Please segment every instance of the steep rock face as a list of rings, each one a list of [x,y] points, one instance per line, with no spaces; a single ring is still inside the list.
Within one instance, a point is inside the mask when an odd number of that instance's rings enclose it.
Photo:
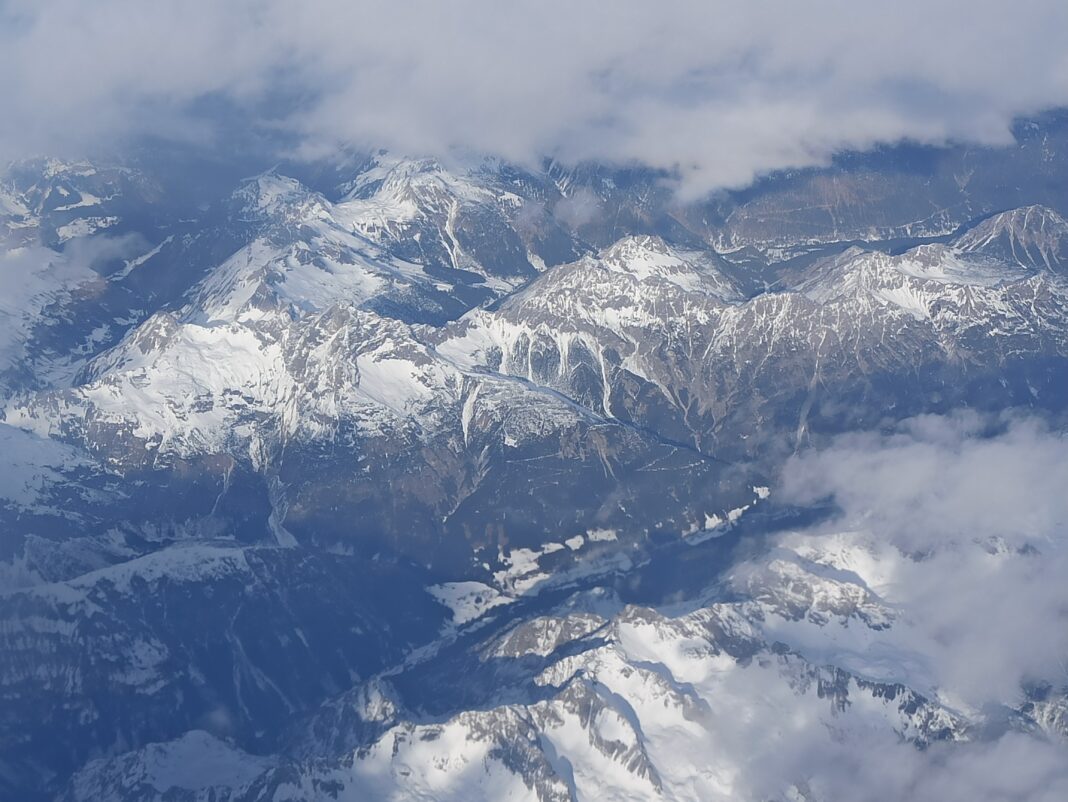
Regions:
[[[649,428],[668,441],[679,442],[695,441],[694,432],[710,425],[710,417],[687,398],[677,398],[671,375],[686,370],[700,341],[715,324],[716,316],[741,296],[716,260],[701,254],[675,251],[659,239],[636,238],[625,240],[605,251],[600,259],[589,258],[554,270],[506,300],[496,311],[475,311],[442,334],[436,349],[461,365],[492,370],[556,389],[600,415]],[[692,410],[696,420],[687,420]]]

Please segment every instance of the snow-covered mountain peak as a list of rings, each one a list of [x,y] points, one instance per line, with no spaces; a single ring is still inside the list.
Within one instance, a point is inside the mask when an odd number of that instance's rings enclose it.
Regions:
[[[365,305],[415,317],[441,315],[459,303],[449,296],[455,285],[428,273],[419,253],[394,254],[389,251],[389,242],[379,242],[381,230],[353,211],[363,201],[335,204],[292,178],[269,172],[246,181],[234,196],[235,216],[244,224],[251,224],[247,243],[216,267],[188,293],[187,317],[203,322],[253,320],[279,314],[297,317],[324,310],[335,304]],[[417,261],[406,261],[403,255],[409,255]]]
[[[682,267],[685,263],[661,237],[649,235],[632,235],[621,239],[602,251],[601,259],[608,264],[624,268],[640,262],[654,267],[662,265],[671,268]]]
[[[477,169],[447,169],[437,161],[379,157],[343,187],[345,197],[329,211],[340,227],[380,247],[394,258],[422,266],[444,292],[454,289],[469,309],[473,301],[488,300],[514,289],[538,273],[531,260],[541,263],[520,234],[524,229],[517,216],[524,201],[510,190],[500,174]]]
[[[70,161],[50,157],[43,160],[42,175],[47,179],[52,179],[58,176],[85,177],[97,174],[97,168],[90,162],[86,160]]]
[[[1068,264],[1068,220],[1050,208],[1038,205],[1031,205],[993,215],[960,236],[953,244],[959,253],[985,256],[1029,268],[1064,269]]]
[[[724,272],[726,266],[718,264],[710,254],[680,250],[673,247],[657,236],[640,235],[623,238],[604,250],[599,256],[599,264],[606,269],[632,276],[640,281],[665,280],[687,291],[714,295],[724,300],[740,300],[741,294],[733,282]]]
[[[795,286],[796,290],[818,303],[826,303],[867,291],[885,281],[896,281],[904,273],[898,269],[893,257],[881,252],[870,251],[857,247],[850,247],[842,253],[822,260],[807,272],[803,280]]]
[[[363,171],[347,185],[347,191],[340,205],[351,214],[356,225],[360,228],[361,218],[373,218],[377,211],[380,225],[389,220],[395,223],[431,216],[449,213],[456,204],[494,204],[501,194],[489,185],[493,181],[487,176],[480,177],[467,170],[449,170],[436,160],[398,158],[384,155],[376,158],[373,166]],[[367,225],[372,221],[368,219],[362,222]]]
[[[1025,278],[1027,274],[999,263],[976,262],[963,259],[952,249],[942,244],[922,245],[898,255],[852,247],[839,254],[822,260],[807,271],[805,277],[795,288],[812,300],[822,304],[865,297],[880,298],[894,305],[905,306],[915,311],[921,300],[914,295],[938,296],[956,286],[992,286],[1009,281]]]
[[[24,198],[11,187],[0,184],[0,217],[6,218],[5,223],[9,226],[16,225],[31,214],[30,210],[26,204]]]
[[[297,180],[270,170],[247,180],[234,192],[233,201],[247,222],[271,221],[277,223],[302,219],[324,209],[327,203],[324,198],[306,187]]]
[[[896,255],[855,246],[818,262],[807,270],[795,288],[819,304],[861,295],[878,297],[916,312],[926,304],[920,296],[930,299],[962,287],[991,288],[1052,275],[1068,257],[1068,222],[1051,210],[1035,205],[995,215],[949,243],[922,244]]]
[[[227,793],[240,788],[271,767],[273,761],[248,755],[203,730],[192,730],[168,744],[150,744],[119,761],[95,761],[78,778],[70,793],[73,798],[103,798],[114,792],[116,786],[128,788],[132,794],[144,799],[161,798],[204,799],[213,798],[220,789],[226,789]],[[196,765],[196,772],[188,772],[186,767]]]
[[[336,303],[364,304],[387,293],[409,287],[419,279],[418,270],[410,265],[407,276],[401,269],[392,269],[388,260],[376,261],[369,255],[376,249],[332,225],[330,218],[316,217],[303,226],[307,238],[283,243],[266,239],[254,240],[213,271],[191,294],[189,316],[206,321],[256,320],[278,312],[296,316],[325,309]]]
[[[575,262],[549,270],[507,299],[501,306],[501,314],[508,320],[525,325],[551,320],[553,325],[569,329],[581,329],[588,326],[618,330],[631,326],[653,325],[660,307],[681,315],[685,309],[703,317],[699,310],[741,300],[741,294],[714,256],[675,248],[658,237],[636,236],[621,239],[595,256],[586,256]]]

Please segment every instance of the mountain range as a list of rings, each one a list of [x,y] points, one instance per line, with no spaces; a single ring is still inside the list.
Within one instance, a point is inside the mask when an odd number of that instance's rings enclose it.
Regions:
[[[827,167],[770,175],[749,189],[683,203],[658,172],[593,165],[524,167],[484,158],[451,164],[384,153],[348,154],[327,165],[283,164],[231,185],[192,190],[195,165],[40,161],[13,163],[0,178],[0,437],[9,460],[0,487],[0,793],[9,799],[350,800],[827,799],[830,779],[806,774],[804,748],[832,752],[852,738],[892,760],[992,738],[1068,738],[1065,688],[1034,682],[995,711],[942,684],[915,654],[917,623],[902,611],[890,574],[911,557],[855,526],[804,535],[834,517],[834,501],[779,498],[784,463],[855,431],[884,431],[924,416],[1021,410],[1059,422],[1068,407],[1068,121],[1055,115],[1019,123],[1012,148],[895,148],[843,156]],[[1032,552],[978,540],[965,548],[1011,565]]]

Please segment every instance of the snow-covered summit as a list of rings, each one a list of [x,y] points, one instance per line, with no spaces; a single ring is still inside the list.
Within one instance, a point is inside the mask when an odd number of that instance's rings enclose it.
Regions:
[[[670,282],[687,291],[708,294],[726,301],[738,301],[743,296],[728,274],[730,267],[710,253],[676,249],[659,237],[644,235],[623,238],[600,253],[598,264],[608,270],[623,273],[644,281],[660,279]]]
[[[1068,262],[1068,220],[1052,209],[1044,206],[1031,205],[993,215],[958,237],[954,243],[954,249],[963,254],[973,254],[1001,260],[1029,268],[1064,269]]]

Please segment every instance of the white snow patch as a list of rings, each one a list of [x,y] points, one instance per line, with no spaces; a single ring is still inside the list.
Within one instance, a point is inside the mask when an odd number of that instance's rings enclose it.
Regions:
[[[176,789],[191,791],[222,787],[236,789],[245,786],[273,765],[273,761],[242,752],[204,731],[192,730],[173,742],[151,745],[145,748],[142,755],[146,781],[161,793]]]
[[[603,542],[614,541],[618,539],[618,534],[614,529],[595,529],[587,530],[586,536],[590,542]]]
[[[57,228],[56,233],[61,243],[77,238],[88,236],[96,232],[117,225],[120,218],[113,216],[99,217],[79,218]]]
[[[504,595],[491,586],[475,581],[463,581],[459,582],[449,582],[429,587],[428,592],[451,610],[454,624],[458,626],[477,619],[493,608],[512,603],[516,600]]]

